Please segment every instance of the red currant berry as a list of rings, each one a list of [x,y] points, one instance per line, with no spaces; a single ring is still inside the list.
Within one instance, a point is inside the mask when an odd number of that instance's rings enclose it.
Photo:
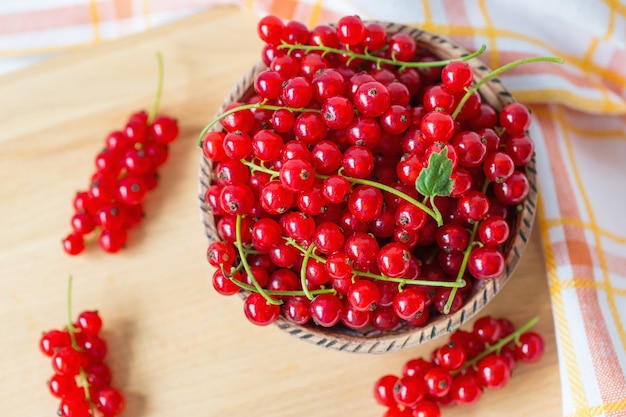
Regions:
[[[244,302],[244,313],[248,320],[252,323],[259,326],[265,326],[275,322],[280,313],[280,309],[279,305],[269,304],[265,298],[259,293],[253,293],[248,296]]]
[[[453,399],[460,404],[468,405],[476,403],[480,398],[482,394],[482,387],[479,379],[476,375],[470,374],[460,374],[454,378],[452,386],[450,391]]]
[[[125,406],[125,401],[124,397],[121,392],[114,388],[110,387],[103,389],[99,391],[95,400],[99,410],[105,415],[110,416],[114,416],[120,414],[123,410]]]
[[[496,278],[504,272],[505,260],[501,251],[494,247],[486,246],[476,248],[472,249],[468,260],[467,267],[468,272],[477,279],[491,279]]]
[[[82,334],[93,335],[97,335],[100,331],[102,327],[102,320],[100,316],[97,311],[84,311],[79,314],[77,318],[77,325],[80,330]]]
[[[533,363],[539,361],[545,350],[543,338],[538,334],[534,332],[526,332],[519,336],[519,343],[515,345],[515,357],[520,361],[526,363]]]
[[[434,367],[424,374],[424,380],[426,385],[428,394],[434,397],[445,397],[450,391],[453,379],[449,370],[439,367]]]
[[[395,386],[399,379],[396,375],[384,375],[377,380],[374,385],[374,397],[378,404],[391,407],[397,403],[394,397],[393,390]]]
[[[499,117],[500,124],[510,135],[523,135],[530,125],[531,119],[530,113],[527,107],[519,103],[511,103],[503,108]]]
[[[413,407],[419,403],[424,397],[426,393],[426,387],[422,378],[411,376],[401,376],[393,387],[393,396],[397,403],[406,407]]]
[[[311,302],[310,307],[311,316],[315,323],[323,327],[332,327],[340,321],[343,313],[343,305],[340,299],[334,294],[325,293],[317,295]]]
[[[360,43],[365,39],[366,33],[366,26],[358,16],[345,16],[340,18],[336,26],[336,34],[339,41],[344,44],[352,46]]]
[[[260,39],[265,42],[271,44],[279,44],[283,37],[283,33],[285,29],[285,26],[281,19],[274,15],[267,15],[260,19],[257,25],[257,32]]]
[[[72,255],[76,255],[81,253],[85,248],[85,244],[84,239],[82,234],[76,233],[71,233],[62,240],[63,249],[67,254]]]
[[[293,297],[288,297],[283,306],[283,313],[286,319],[293,323],[302,325],[307,323],[311,319],[310,310],[310,301],[306,297],[297,296]]]
[[[495,390],[503,388],[507,383],[510,378],[511,370],[507,361],[507,360],[495,354],[490,354],[480,360],[477,364],[477,373],[482,385],[486,388]]]

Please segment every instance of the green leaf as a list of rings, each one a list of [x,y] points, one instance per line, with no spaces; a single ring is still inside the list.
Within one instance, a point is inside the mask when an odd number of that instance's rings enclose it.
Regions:
[[[441,196],[449,196],[452,191],[454,180],[451,179],[452,169],[452,161],[447,155],[447,147],[445,147],[438,153],[432,153],[429,158],[428,166],[421,171],[416,181],[416,188],[421,194],[428,197]]]

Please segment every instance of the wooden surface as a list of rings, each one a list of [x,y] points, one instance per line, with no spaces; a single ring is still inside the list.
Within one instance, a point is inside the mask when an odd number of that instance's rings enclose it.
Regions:
[[[351,354],[321,349],[279,331],[276,327],[256,328],[244,319],[239,298],[218,296],[210,285],[211,270],[205,260],[206,245],[197,202],[197,175],[200,152],[195,143],[198,132],[211,118],[231,86],[259,57],[260,45],[255,36],[255,16],[229,8],[212,10],[132,38],[79,50],[0,78],[0,317],[0,405],[14,416],[55,416],[57,403],[46,390],[45,381],[52,375],[50,360],[39,353],[37,343],[42,331],[65,325],[67,276],[74,275],[74,312],[98,308],[105,321],[104,335],[110,347],[107,362],[113,370],[113,383],[127,395],[127,417],[212,416],[380,416],[384,411],[371,398],[372,383],[384,373],[399,373],[403,363],[410,358],[427,355],[442,339],[405,351],[383,355]],[[77,190],[84,189],[93,170],[93,159],[108,132],[122,126],[130,112],[150,107],[156,85],[156,52],[161,50],[165,61],[165,82],[161,111],[178,118],[183,132],[171,149],[170,159],[161,171],[161,185],[146,198],[146,223],[131,232],[128,248],[115,256],[93,248],[76,258],[62,252],[59,240],[70,230],[71,200]],[[518,326],[536,314],[542,317],[536,328],[548,342],[545,356],[539,364],[519,366],[506,389],[485,394],[478,405],[446,409],[442,416],[556,416],[561,414],[560,387],[552,315],[538,235],[536,230],[514,277],[483,313],[511,318]]]

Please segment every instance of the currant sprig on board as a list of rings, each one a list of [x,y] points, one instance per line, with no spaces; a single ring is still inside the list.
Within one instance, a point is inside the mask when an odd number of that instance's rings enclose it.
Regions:
[[[64,251],[70,255],[77,255],[85,251],[85,246],[96,241],[101,249],[109,253],[116,253],[124,247],[128,239],[128,231],[141,223],[144,217],[144,204],[147,193],[158,185],[158,170],[167,161],[169,154],[169,145],[180,135],[177,121],[172,117],[157,114],[162,93],[163,77],[163,58],[158,54],[158,67],[159,71],[157,91],[153,105],[149,113],[142,111],[131,114],[123,128],[111,132],[106,136],[103,148],[95,157],[95,171],[90,178],[88,189],[77,192],[73,201],[74,213],[70,221],[72,230],[62,241]]]
[[[108,351],[107,345],[101,334],[103,322],[98,312],[94,310],[85,310],[74,318],[71,305],[72,295],[72,276],[68,281],[67,304],[67,323],[63,328],[50,330],[43,333],[39,341],[39,346],[42,353],[51,359],[54,373],[47,382],[50,393],[60,401],[58,415],[62,417],[89,417],[97,415],[113,417],[121,413],[125,406],[125,399],[123,394],[111,385],[112,379],[111,370],[104,361]]]

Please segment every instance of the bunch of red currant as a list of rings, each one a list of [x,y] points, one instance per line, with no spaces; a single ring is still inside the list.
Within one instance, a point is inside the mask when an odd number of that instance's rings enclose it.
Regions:
[[[451,335],[449,343],[436,348],[429,359],[417,358],[406,362],[400,376],[389,374],[378,379],[374,385],[374,397],[380,405],[387,407],[384,417],[440,417],[440,407],[458,404],[467,405],[476,403],[480,398],[484,389],[493,390],[501,389],[506,385],[517,362],[534,363],[540,359],[544,351],[544,343],[541,335],[528,330],[537,322],[536,318],[517,330],[508,319],[497,319],[487,316],[475,321],[471,332],[457,330]]]
[[[103,324],[100,315],[95,311],[83,311],[77,317],[75,323],[69,322],[66,328],[62,330],[55,329],[44,332],[39,342],[40,349],[44,354],[52,359],[52,367],[55,374],[48,380],[48,387],[51,394],[60,400],[58,414],[62,417],[91,417],[97,415],[104,417],[113,417],[121,413],[126,403],[123,394],[111,385],[111,371],[104,361],[108,350],[105,340],[99,335]]]
[[[64,238],[62,242],[65,252],[71,255],[77,255],[85,249],[86,240],[89,235],[96,235],[99,246],[105,251],[111,253],[118,252],[127,242],[127,230],[139,224],[142,220],[144,213],[142,205],[147,192],[157,187],[158,178],[157,169],[168,160],[168,145],[178,137],[179,129],[176,119],[165,116],[155,116],[159,99],[158,94],[151,114],[142,111],[131,115],[123,128],[112,132],[105,139],[104,149],[95,156],[96,171],[91,177],[88,189],[76,193],[73,202],[75,212],[71,219],[72,232]],[[159,86],[162,82],[162,74],[159,79]]]
[[[455,60],[438,61],[433,55],[418,48],[414,38],[404,33],[389,34],[383,24],[363,22],[356,16],[342,17],[335,27],[320,24],[311,31],[295,20],[286,24],[271,14],[259,20],[258,35],[266,43],[262,56],[267,68],[254,78],[254,89],[244,101],[231,104],[201,132],[202,152],[213,164],[212,179],[203,199],[214,216],[220,241],[211,244],[206,255],[215,269],[213,285],[220,294],[231,295],[243,288],[251,292],[244,304],[245,315],[255,324],[265,325],[275,321],[281,312],[287,320],[301,324],[311,320],[326,328],[341,323],[351,329],[391,330],[400,325],[423,326],[431,315],[459,310],[474,281],[502,276],[506,259],[502,252],[518,209],[530,190],[525,168],[534,154],[533,141],[526,135],[531,114],[522,104],[512,103],[499,112],[482,101],[477,88],[499,71],[475,83],[472,69],[467,61],[483,51]]]

